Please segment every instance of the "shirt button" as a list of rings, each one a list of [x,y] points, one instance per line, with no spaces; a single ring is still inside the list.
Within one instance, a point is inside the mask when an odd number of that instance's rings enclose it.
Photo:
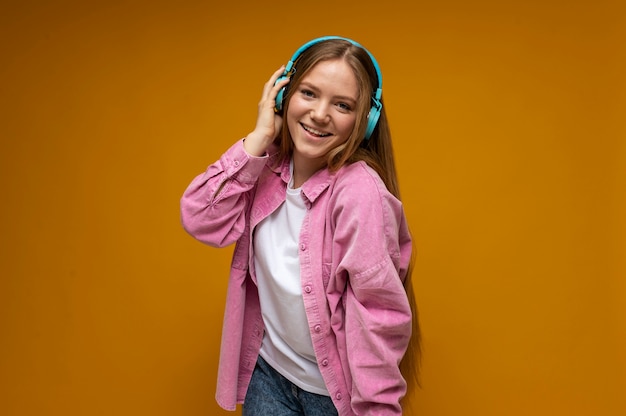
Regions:
[[[235,166],[239,166],[240,162],[237,160],[235,160],[234,163]]]
[[[335,397],[336,397],[337,400],[341,400],[342,398],[342,397],[341,393],[337,393]]]
[[[328,366],[329,362],[327,359],[324,359],[321,364],[323,365],[321,366]]]
[[[301,248],[302,251],[306,250],[306,246],[305,244],[301,244],[300,248]]]
[[[314,330],[314,331],[319,333],[320,331],[321,333],[321,326],[319,325],[315,325]]]
[[[312,289],[311,286],[305,286],[304,290],[305,290],[306,293],[311,293]]]

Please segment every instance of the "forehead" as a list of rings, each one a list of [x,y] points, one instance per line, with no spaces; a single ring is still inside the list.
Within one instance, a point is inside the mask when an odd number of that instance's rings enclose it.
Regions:
[[[314,66],[303,76],[301,82],[326,91],[335,93],[338,95],[348,96],[355,99],[358,97],[359,93],[358,81],[353,69],[345,60],[339,59],[321,61]]]

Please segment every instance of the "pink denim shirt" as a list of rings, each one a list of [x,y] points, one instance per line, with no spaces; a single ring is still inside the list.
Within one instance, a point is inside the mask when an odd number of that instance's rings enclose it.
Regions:
[[[399,400],[406,394],[406,384],[398,368],[410,339],[412,315],[403,284],[411,254],[412,245],[401,202],[388,191],[379,176],[362,161],[341,167],[335,174],[323,168],[302,185],[302,193],[307,209],[300,236],[300,258],[302,293],[314,349],[322,376],[340,416],[357,415],[401,415]],[[226,410],[235,410],[236,404],[243,402],[259,352],[264,331],[255,277],[252,239],[256,225],[283,203],[290,177],[288,161],[274,168],[275,154],[258,158],[245,153],[241,139],[190,183],[181,200],[181,218],[185,230],[198,240],[214,247],[222,247],[236,243],[232,261],[224,318],[216,397],[218,404]]]

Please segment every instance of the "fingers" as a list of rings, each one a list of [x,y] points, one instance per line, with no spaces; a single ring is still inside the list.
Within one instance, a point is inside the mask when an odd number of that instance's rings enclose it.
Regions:
[[[282,117],[275,112],[276,100],[279,91],[289,82],[289,78],[279,79],[284,73],[285,66],[284,65],[274,72],[264,86],[262,96],[258,104],[258,111],[256,124],[254,130],[246,136],[244,143],[244,147],[249,154],[256,155],[262,155],[273,142],[280,132],[282,124]]]
[[[281,67],[273,73],[270,79],[270,83],[273,85],[279,77],[283,74],[285,69],[285,65],[281,65]]]
[[[283,75],[285,67],[283,64],[279,69],[274,72],[270,78],[265,84],[261,101],[267,100],[272,102],[276,97],[281,88],[288,84],[290,80],[289,78],[284,78],[277,82],[278,79]]]

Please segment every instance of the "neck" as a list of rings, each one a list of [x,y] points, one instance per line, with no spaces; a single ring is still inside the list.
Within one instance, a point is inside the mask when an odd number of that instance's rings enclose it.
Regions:
[[[298,188],[319,170],[325,167],[326,162],[323,158],[319,160],[304,159],[294,154],[293,157],[293,184],[294,188]]]

